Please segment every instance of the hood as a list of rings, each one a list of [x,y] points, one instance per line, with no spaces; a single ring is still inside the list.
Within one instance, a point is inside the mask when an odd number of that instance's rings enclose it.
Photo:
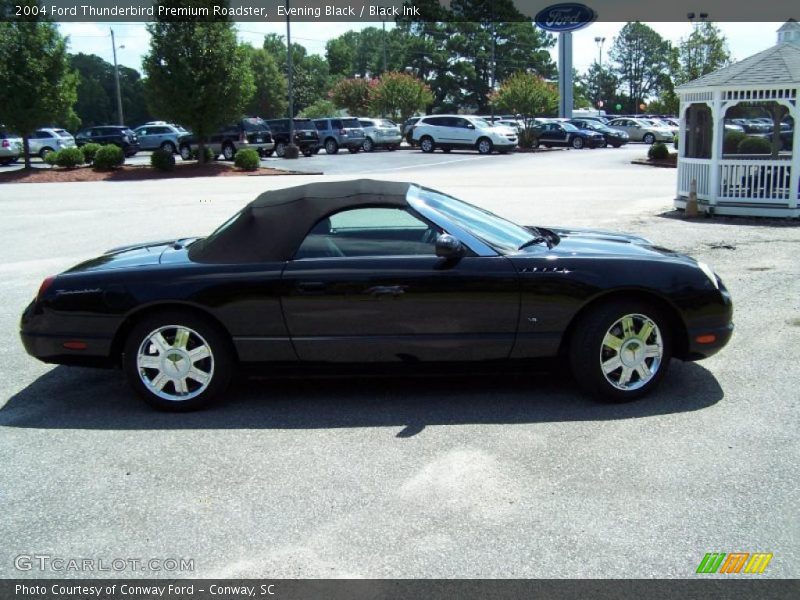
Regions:
[[[162,255],[167,251],[181,249],[191,238],[176,240],[167,240],[135,244],[114,248],[97,257],[79,264],[65,272],[69,273],[84,272],[156,265],[160,263]]]
[[[674,259],[691,264],[695,264],[694,260],[689,257],[665,248],[654,245],[651,241],[643,237],[619,232],[612,232],[600,230],[573,228],[539,228],[544,234],[551,232],[558,237],[558,241],[550,250],[548,254],[552,256],[561,257],[601,256],[608,257],[654,259]]]

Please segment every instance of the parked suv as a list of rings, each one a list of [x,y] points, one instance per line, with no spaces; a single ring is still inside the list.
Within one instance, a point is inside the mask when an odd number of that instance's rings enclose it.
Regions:
[[[258,117],[245,117],[235,123],[225,126],[210,136],[206,144],[215,157],[221,154],[225,160],[233,160],[237,151],[241,149],[254,149],[262,156],[271,156],[275,148],[275,143],[270,126],[266,121]],[[192,150],[196,149],[198,145],[195,135],[190,135],[179,140],[179,149],[182,159],[187,160],[191,158]]]
[[[391,151],[395,150],[399,147],[402,140],[402,134],[399,126],[389,119],[375,118],[359,118],[359,123],[364,131],[365,138],[362,147],[365,152],[371,152],[377,147],[384,147]]]
[[[18,160],[22,152],[23,147],[22,140],[19,136],[9,133],[0,127],[0,165],[6,165]]]
[[[320,137],[312,120],[305,118],[294,118],[294,142],[305,156],[310,156],[320,150]],[[275,142],[275,152],[277,156],[284,157],[285,149],[289,144],[289,118],[268,120],[267,122],[272,130]]]
[[[180,142],[190,134],[187,130],[180,126],[163,122],[151,122],[138,127],[134,130],[139,140],[141,150],[149,150],[164,149],[173,153],[177,152],[180,146]]]
[[[346,147],[350,153],[356,153],[360,151],[365,140],[365,133],[358,119],[349,117],[345,118],[328,118],[314,119],[314,123],[327,154],[336,154],[340,147]]]
[[[422,117],[413,127],[411,133],[413,141],[419,144],[423,152],[430,153],[438,147],[447,153],[453,148],[462,148],[475,149],[482,154],[489,154],[494,150],[504,153],[514,149],[518,142],[518,135],[516,131],[502,126],[492,126],[489,122],[482,118],[464,115],[437,115]]]
[[[49,128],[43,128],[35,131],[28,139],[30,156],[37,155],[43,159],[49,154],[63,148],[76,146],[75,139],[70,133],[63,129]]]
[[[74,137],[78,148],[88,143],[95,143],[103,145],[112,144],[119,146],[123,151],[126,157],[130,157],[136,154],[140,149],[137,136],[131,129],[126,126],[94,126],[81,131]]]

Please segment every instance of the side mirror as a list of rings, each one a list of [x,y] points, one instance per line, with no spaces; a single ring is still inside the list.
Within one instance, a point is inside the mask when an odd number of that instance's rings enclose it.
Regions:
[[[436,256],[444,258],[455,258],[463,256],[465,253],[465,248],[459,240],[453,236],[445,233],[438,236],[435,244]]]

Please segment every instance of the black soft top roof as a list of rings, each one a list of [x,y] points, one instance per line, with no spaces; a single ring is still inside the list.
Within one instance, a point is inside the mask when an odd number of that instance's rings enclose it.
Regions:
[[[347,208],[372,206],[407,207],[406,193],[413,184],[402,182],[392,182],[363,179],[338,182],[314,183],[263,193],[241,210],[231,221],[207,238],[194,242],[189,249],[189,258],[195,262],[212,263],[248,263],[290,260],[306,235],[317,222],[326,217]]]

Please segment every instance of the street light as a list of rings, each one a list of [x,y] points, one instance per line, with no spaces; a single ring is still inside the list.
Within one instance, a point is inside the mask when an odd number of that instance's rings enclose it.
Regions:
[[[598,77],[598,102],[602,102],[602,75],[603,77],[602,68],[602,51],[603,45],[606,39],[607,38],[598,36],[593,39],[598,46],[599,50],[599,59],[598,66],[599,64]]]
[[[110,31],[112,42],[112,47],[114,64],[115,84],[116,90],[117,110],[119,122],[119,125],[124,125],[124,119],[122,105],[120,85],[119,74],[116,52],[117,47],[115,43],[115,37],[113,29],[110,29]],[[122,45],[118,48],[123,49],[125,45]]]
[[[289,135],[289,143],[284,153],[284,158],[298,158],[298,153],[294,141],[294,104],[293,81],[293,67],[291,43],[290,28],[290,21],[289,0],[285,0],[286,12],[287,44],[287,75],[288,97]]]

